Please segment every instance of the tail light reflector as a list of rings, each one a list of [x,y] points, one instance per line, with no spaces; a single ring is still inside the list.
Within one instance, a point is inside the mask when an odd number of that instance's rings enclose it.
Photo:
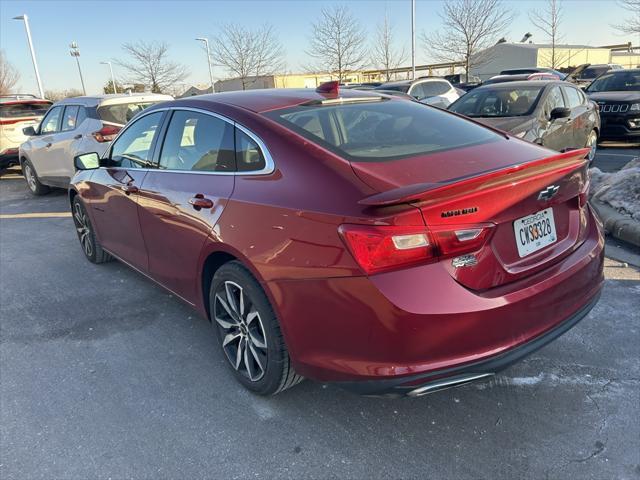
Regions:
[[[455,226],[437,227],[376,226],[346,224],[339,226],[339,232],[352,255],[365,273],[372,274],[408,266],[436,261],[443,258],[451,257],[475,251],[487,242],[492,231],[493,224]]]
[[[101,129],[97,131],[92,134],[96,141],[101,142],[99,143],[111,142],[122,128],[117,126],[111,125],[103,125]]]

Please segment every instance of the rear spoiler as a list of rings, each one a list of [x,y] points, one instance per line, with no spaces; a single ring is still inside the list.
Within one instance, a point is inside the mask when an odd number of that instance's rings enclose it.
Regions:
[[[485,171],[478,175],[456,178],[450,180],[446,182],[413,184],[368,196],[358,202],[361,205],[381,207],[414,202],[431,203],[451,198],[463,193],[475,190],[498,186],[507,183],[515,182],[534,175],[548,173],[555,170],[559,174],[565,174],[584,166],[588,162],[585,157],[589,152],[590,148],[583,148],[520,164],[494,170]]]

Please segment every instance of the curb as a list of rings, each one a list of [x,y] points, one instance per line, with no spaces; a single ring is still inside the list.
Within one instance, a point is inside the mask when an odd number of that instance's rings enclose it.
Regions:
[[[628,216],[623,215],[613,208],[595,199],[591,199],[590,204],[595,210],[602,221],[606,231],[616,238],[634,245],[640,247],[640,223]]]

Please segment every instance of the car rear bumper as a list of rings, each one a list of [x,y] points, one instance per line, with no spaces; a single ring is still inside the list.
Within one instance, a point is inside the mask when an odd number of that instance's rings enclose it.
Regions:
[[[603,284],[604,239],[598,222],[590,212],[589,233],[583,244],[565,258],[544,270],[521,280],[482,292],[469,290],[456,282],[443,266],[437,263],[366,277],[351,277],[289,281],[273,281],[268,284],[296,370],[302,375],[322,381],[340,382],[344,386],[363,393],[376,394],[388,392],[389,388],[405,393],[445,377],[494,372],[555,338],[579,321],[595,303]],[[508,360],[495,360],[504,355]],[[528,343],[536,347],[524,348]]]

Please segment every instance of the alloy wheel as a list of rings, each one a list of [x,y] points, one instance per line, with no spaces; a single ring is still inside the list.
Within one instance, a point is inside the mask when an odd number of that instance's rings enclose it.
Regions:
[[[82,247],[85,253],[89,257],[91,257],[93,253],[93,246],[90,233],[91,234],[90,223],[85,212],[80,203],[76,202],[74,205],[74,219],[78,236]]]
[[[593,131],[592,131],[589,136],[588,138],[586,147],[591,149],[590,150],[587,158],[591,163],[595,158],[595,157],[597,149],[597,134]]]
[[[214,305],[214,318],[221,332],[222,346],[228,360],[233,368],[253,382],[259,381],[265,374],[267,366],[267,342],[264,327],[259,313],[246,291],[237,283],[230,281],[223,281],[215,292]]]
[[[25,164],[24,167],[24,175],[30,189],[35,192],[37,188],[35,175],[33,171],[33,170],[29,164]]]

